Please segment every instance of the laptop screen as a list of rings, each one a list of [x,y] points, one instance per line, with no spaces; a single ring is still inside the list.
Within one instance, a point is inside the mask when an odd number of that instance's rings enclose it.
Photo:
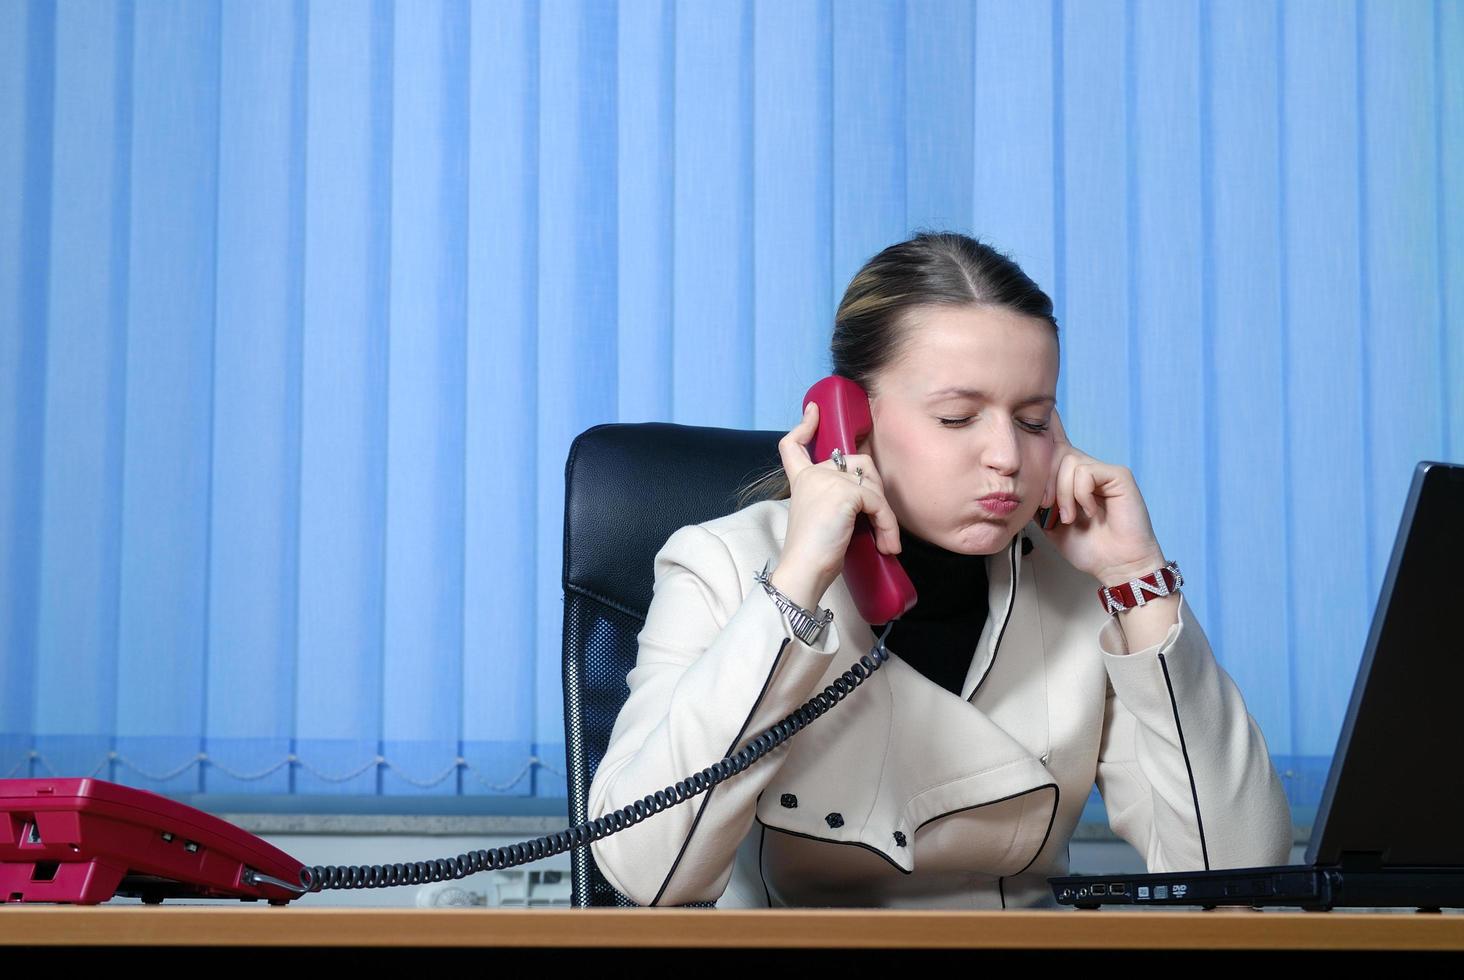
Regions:
[[[1464,465],[1424,461],[1416,466],[1305,857],[1309,864],[1340,864],[1345,854],[1366,864],[1374,854],[1383,867],[1464,866],[1464,773],[1464,576],[1458,567],[1464,554]],[[1348,651],[1337,651],[1338,670],[1347,669]]]

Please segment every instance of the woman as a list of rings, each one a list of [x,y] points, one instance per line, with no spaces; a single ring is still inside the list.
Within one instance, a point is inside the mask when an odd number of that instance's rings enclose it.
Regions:
[[[873,433],[841,458],[814,464],[807,453],[820,419],[814,403],[779,443],[782,466],[753,489],[765,497],[720,518],[676,530],[655,558],[655,588],[623,707],[589,791],[589,816],[601,817],[730,756],[842,676],[883,634],[890,657],[854,690],[754,764],[704,792],[590,845],[609,883],[640,905],[994,908],[1055,905],[1046,877],[1069,872],[1067,843],[1096,780],[1113,830],[1137,849],[1151,872],[1285,864],[1293,838],[1289,806],[1262,735],[1231,678],[1217,662],[1155,535],[1132,472],[1086,455],[1068,442],[1054,404],[1060,352],[1051,301],[1008,257],[964,235],[921,234],[878,254],[854,277],[838,309],[831,346],[834,372],[858,383],[869,396]],[[841,576],[844,555],[860,513],[869,516],[881,552],[898,556],[920,597],[892,624],[864,623]],[[1116,600],[1099,592],[1148,575],[1147,585]],[[1033,519],[1039,508],[1056,504],[1061,518],[1046,531]]]

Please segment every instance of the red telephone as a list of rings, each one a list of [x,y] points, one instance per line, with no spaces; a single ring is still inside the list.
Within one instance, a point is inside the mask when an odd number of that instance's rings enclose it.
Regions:
[[[51,902],[97,904],[118,895],[137,896],[150,905],[176,897],[262,899],[281,905],[311,889],[313,871],[259,838],[223,820],[151,792],[92,778],[0,779],[0,902]]]
[[[881,624],[896,619],[914,605],[918,597],[911,581],[897,558],[878,550],[875,531],[866,514],[861,513],[857,518],[843,566],[843,576],[861,615],[869,624]],[[813,402],[819,406],[819,424],[809,456],[815,464],[828,459],[836,447],[845,453],[856,453],[859,441],[872,432],[873,424],[866,391],[854,381],[838,375],[830,375],[815,383],[804,396],[803,405]]]

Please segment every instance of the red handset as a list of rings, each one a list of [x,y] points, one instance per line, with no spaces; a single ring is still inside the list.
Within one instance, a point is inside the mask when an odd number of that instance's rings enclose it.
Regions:
[[[865,513],[857,516],[843,568],[843,575],[861,615],[871,625],[882,624],[899,617],[916,603],[917,595],[909,577],[896,557],[879,552],[874,529]],[[847,454],[856,453],[859,440],[869,434],[873,425],[866,392],[856,383],[842,376],[831,375],[815,383],[807,392],[799,409],[811,402],[818,404],[819,421],[810,455],[815,464],[828,459],[836,446]]]

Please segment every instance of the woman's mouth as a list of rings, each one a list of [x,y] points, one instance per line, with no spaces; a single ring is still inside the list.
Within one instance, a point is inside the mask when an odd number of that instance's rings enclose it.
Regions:
[[[1020,498],[1014,495],[1005,493],[995,493],[979,499],[979,503],[989,512],[997,516],[1006,516],[1013,512],[1020,504]]]

